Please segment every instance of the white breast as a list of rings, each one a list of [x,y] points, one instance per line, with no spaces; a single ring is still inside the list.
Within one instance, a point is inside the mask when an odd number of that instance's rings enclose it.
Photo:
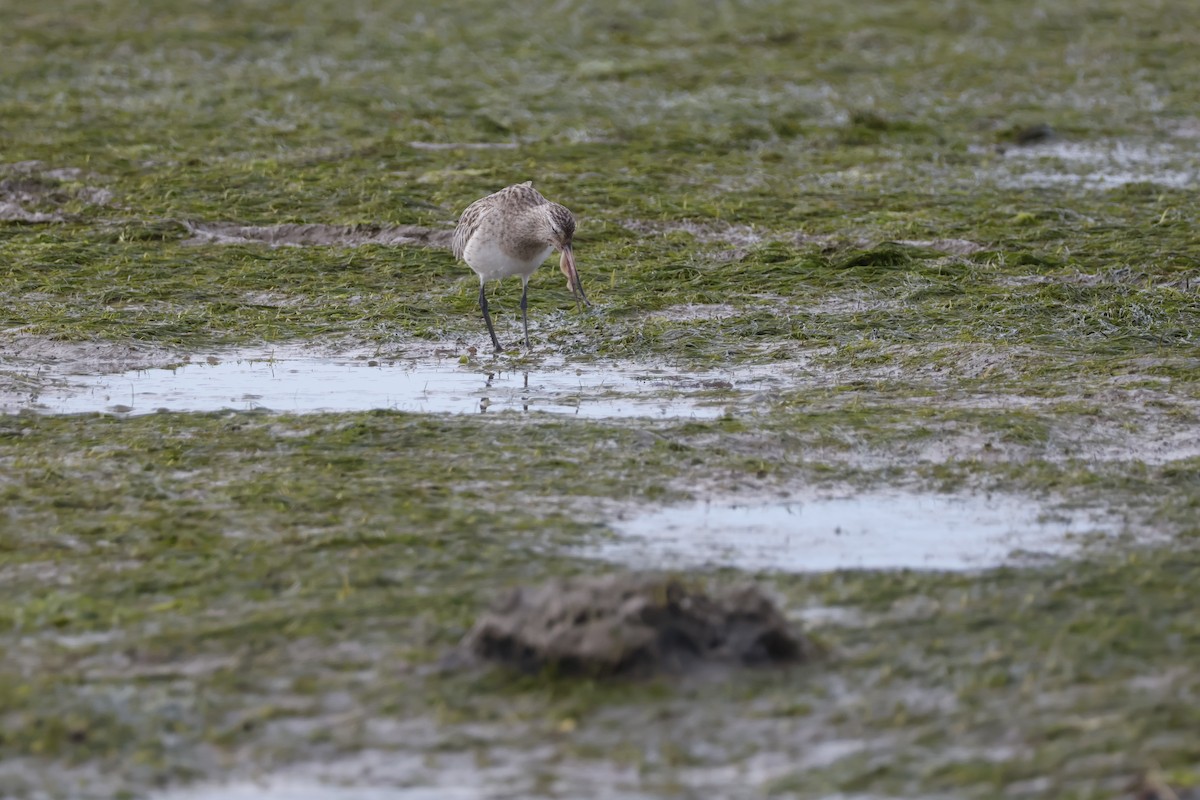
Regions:
[[[463,254],[464,261],[484,280],[496,280],[515,275],[529,277],[552,252],[553,246],[548,246],[532,260],[528,261],[516,259],[504,252],[499,246],[495,238],[489,237],[475,236],[468,242]]]

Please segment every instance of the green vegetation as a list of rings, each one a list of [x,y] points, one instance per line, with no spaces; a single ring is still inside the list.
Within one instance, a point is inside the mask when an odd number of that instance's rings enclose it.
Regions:
[[[558,272],[546,267],[533,280],[534,351],[524,360],[790,366],[811,376],[714,421],[596,421],[536,416],[161,414],[139,418],[0,416],[0,796],[141,796],[160,786],[340,763],[379,751],[401,785],[452,772],[526,796],[590,796],[615,785],[634,797],[796,796],[1113,797],[1141,769],[1156,766],[1177,785],[1200,784],[1197,750],[1200,632],[1195,606],[1200,462],[1187,434],[1200,422],[1200,248],[1193,219],[1200,98],[1200,6],[1183,0],[1021,0],[1013,3],[817,2],[407,3],[364,0],[235,3],[19,0],[0,9],[0,342],[68,342],[155,346],[180,353],[263,342],[353,342],[401,354],[423,342],[484,345],[474,276],[443,250],[400,246],[288,247],[191,241],[199,223],[450,226],[468,201],[525,178],[580,216],[577,257],[594,310],[577,314]],[[1122,535],[1073,561],[968,574],[889,573],[760,574],[794,612],[811,612],[830,659],[793,673],[753,672],[666,682],[597,684],[459,668],[445,659],[492,594],[515,583],[610,567],[580,557],[578,545],[608,536],[615,512],[716,495],[755,499],[815,487],[885,486],[1005,492],[1108,513]],[[499,327],[516,330],[516,282],[495,289]],[[42,380],[0,363],[0,392]]]
[[[821,741],[851,741],[879,754],[833,761],[779,779],[801,794],[860,785],[898,793],[948,791],[986,795],[1014,781],[1053,774],[1055,791],[1110,786],[1148,763],[1189,764],[1196,716],[1170,699],[1200,689],[1193,664],[1200,641],[1188,582],[1200,564],[1193,549],[1161,546],[1038,568],[965,575],[899,572],[766,577],[794,609],[834,606],[852,615],[816,628],[836,654],[806,669],[699,679],[672,689],[658,683],[597,685],[433,669],[498,587],[580,570],[611,568],[552,553],[603,534],[605,498],[683,497],[680,481],[711,473],[763,488],[831,481],[881,482],[897,476],[788,461],[792,454],[822,441],[821,423],[781,444],[773,432],[741,433],[722,448],[723,423],[648,423],[636,428],[546,419],[433,418],[382,412],[288,418],[269,414],[59,418],[9,417],[0,430],[0,462],[5,464],[4,594],[0,612],[7,661],[0,682],[6,721],[0,753],[92,765],[136,786],[211,774],[217,758],[251,761],[263,768],[383,746],[421,752],[411,741],[394,742],[369,721],[438,718],[451,733],[457,724],[478,725],[469,748],[529,747],[507,757],[554,774],[631,747],[651,787],[708,758],[738,762],[756,751],[796,760]],[[1195,516],[1200,470],[1196,460],[1141,470],[1033,460],[1016,475],[963,463],[918,469],[933,481],[947,468],[974,472],[992,488],[1054,490],[1096,508],[1113,495],[1145,499],[1126,512],[1176,525]],[[677,757],[643,750],[665,735]],[[1080,764],[1077,773],[1056,770],[1063,759]],[[555,733],[565,719],[576,729],[570,738]]]

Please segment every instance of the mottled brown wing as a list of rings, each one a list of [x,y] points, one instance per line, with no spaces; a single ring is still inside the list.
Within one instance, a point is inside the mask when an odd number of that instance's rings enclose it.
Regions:
[[[452,238],[452,252],[457,259],[462,259],[469,241],[478,229],[486,215],[494,209],[493,194],[474,202],[465,209],[460,217]]]
[[[474,202],[465,209],[461,215],[452,240],[452,250],[456,258],[462,259],[469,241],[479,228],[487,215],[498,209],[503,209],[507,212],[514,212],[549,202],[532,185],[531,180],[523,183],[509,186]]]

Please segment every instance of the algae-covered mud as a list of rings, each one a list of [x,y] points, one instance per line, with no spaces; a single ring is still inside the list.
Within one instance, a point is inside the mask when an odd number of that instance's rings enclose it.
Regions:
[[[367,0],[201,4],[17,0],[0,9],[0,797],[111,798],[1096,798],[1185,795],[1200,784],[1200,617],[1195,612],[1200,560],[1200,242],[1195,233],[1200,154],[1200,6],[1181,0],[954,2],[389,3]],[[753,582],[821,656],[785,666],[731,664],[662,676],[579,677],[556,669],[507,669],[461,656],[464,640],[494,599],[513,589],[630,571],[672,573],[683,587],[716,596]],[[558,271],[546,266],[529,282],[531,348],[491,355],[473,274],[446,249],[458,212],[481,195],[526,179],[577,214],[577,265],[593,308],[577,311]],[[488,287],[501,343],[520,339],[519,281]]]

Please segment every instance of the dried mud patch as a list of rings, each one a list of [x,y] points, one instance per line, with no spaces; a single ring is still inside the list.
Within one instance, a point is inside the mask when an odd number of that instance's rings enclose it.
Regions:
[[[266,244],[273,247],[290,246],[306,247],[311,246],[354,247],[372,244],[391,246],[408,245],[449,249],[453,231],[410,225],[372,225],[283,224],[270,226],[251,226],[230,222],[184,222],[186,227],[193,237],[186,242],[192,244],[244,244],[249,243]]]
[[[595,676],[676,672],[711,663],[740,664],[799,663],[812,655],[812,646],[791,626],[771,600],[757,587],[747,585],[710,595],[673,578],[638,574],[614,574],[602,576],[555,580],[534,588],[517,588],[498,600],[476,625],[465,642],[477,657],[528,671],[547,669],[563,674]]]

